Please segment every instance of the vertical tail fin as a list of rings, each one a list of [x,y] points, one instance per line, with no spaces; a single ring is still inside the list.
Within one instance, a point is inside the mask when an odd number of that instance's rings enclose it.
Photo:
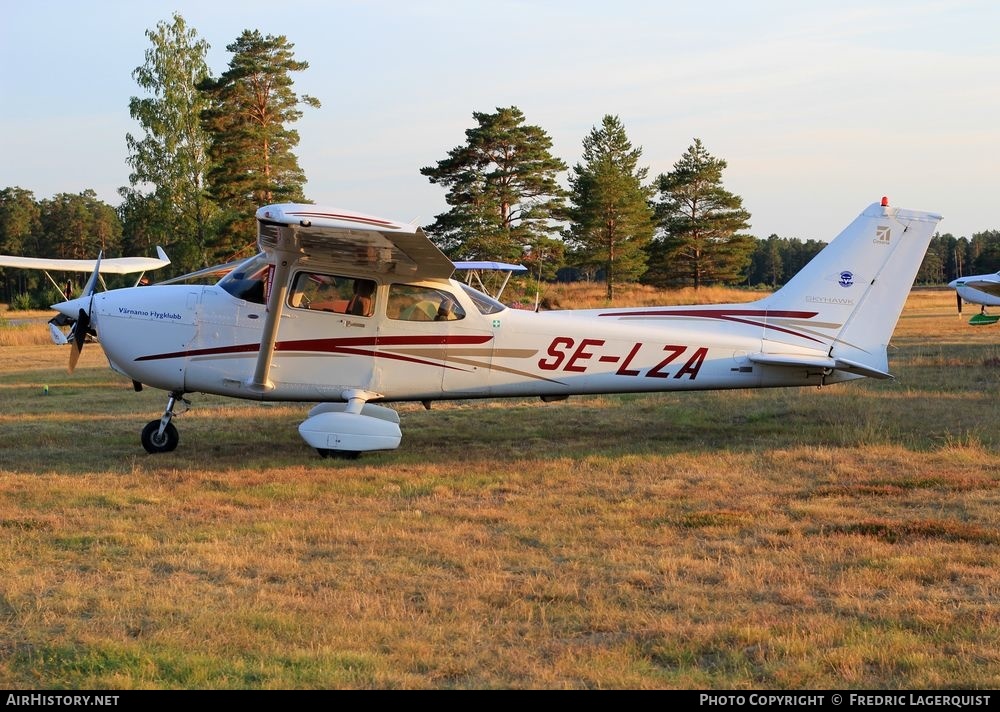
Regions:
[[[763,352],[779,353],[794,348],[824,348],[840,369],[870,376],[888,377],[886,349],[914,280],[941,216],[933,213],[889,207],[884,197],[881,203],[873,203],[782,288],[761,302],[768,312]]]

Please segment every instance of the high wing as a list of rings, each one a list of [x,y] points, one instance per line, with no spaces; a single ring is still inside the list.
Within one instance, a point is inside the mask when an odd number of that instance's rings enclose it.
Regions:
[[[275,251],[289,253],[298,259],[307,258],[311,261],[351,266],[381,274],[394,274],[410,280],[451,278],[455,265],[431,242],[422,229],[416,226],[343,210],[303,204],[277,204],[258,209],[256,216],[259,223],[258,247],[265,252]]]
[[[961,316],[963,301],[980,306],[980,312],[971,317],[969,323],[973,325],[993,324],[1000,320],[1000,315],[992,315],[987,313],[987,307],[993,307],[1000,306],[1000,272],[990,274],[974,275],[958,278],[949,283],[949,287],[955,289],[958,312]]]
[[[210,277],[218,279],[224,276],[240,265],[244,263],[246,259],[241,259],[226,263],[215,265],[181,275],[165,280],[157,282],[158,285],[166,285],[182,283],[187,281]]]
[[[39,258],[4,255],[0,255],[0,267],[10,267],[24,269],[81,272],[91,273],[98,264],[98,260]],[[117,274],[127,274],[155,270],[171,264],[162,248],[157,246],[158,258],[132,257],[111,258],[100,260],[100,273]]]
[[[974,289],[990,295],[1000,297],[1000,272],[997,273],[967,277],[956,280],[957,285]]]
[[[454,263],[456,270],[466,271],[467,275],[465,280],[467,284],[476,284],[480,290],[499,300],[511,277],[515,272],[519,273],[528,271],[524,265],[492,261],[460,261]],[[488,289],[484,281],[484,272],[496,272],[504,275],[494,290]]]
[[[94,275],[95,280],[100,278],[100,274],[122,274],[141,273],[136,282],[137,287],[145,272],[155,270],[171,263],[161,246],[156,246],[158,258],[126,257],[90,260],[86,259],[68,259],[27,257],[7,255],[0,255],[0,267],[41,270],[60,293],[64,290],[51,276],[50,271],[63,272],[88,272]]]

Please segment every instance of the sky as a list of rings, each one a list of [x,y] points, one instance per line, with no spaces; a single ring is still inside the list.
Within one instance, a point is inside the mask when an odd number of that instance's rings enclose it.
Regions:
[[[444,159],[476,123],[472,114],[515,105],[553,140],[552,153],[572,167],[582,160],[582,141],[608,115],[618,116],[650,177],[669,172],[697,137],[711,155],[726,162],[722,185],[742,198],[754,235],[830,241],[867,206],[887,195],[891,205],[941,213],[940,232],[960,237],[1000,227],[1000,13],[1000,4],[990,0],[804,2],[775,0],[749,2],[604,0],[270,0],[88,0],[0,0],[0,188],[20,186],[40,199],[92,189],[111,206],[120,204],[118,188],[128,184],[126,134],[143,135],[127,111],[131,96],[146,96],[131,76],[151,45],[145,33],[178,13],[211,46],[207,62],[213,77],[225,72],[232,55],[226,49],[245,29],[287,38],[307,70],[293,74],[295,92],[319,98],[322,108],[303,107],[296,154],[307,178],[305,195],[317,204],[427,225],[447,209],[445,188],[430,183],[419,171]]]

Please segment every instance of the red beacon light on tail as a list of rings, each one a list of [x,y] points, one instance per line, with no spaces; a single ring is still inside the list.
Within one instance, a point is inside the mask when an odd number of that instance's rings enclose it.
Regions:
[[[887,196],[883,196],[881,199],[881,206],[884,207],[888,207],[889,203]]]

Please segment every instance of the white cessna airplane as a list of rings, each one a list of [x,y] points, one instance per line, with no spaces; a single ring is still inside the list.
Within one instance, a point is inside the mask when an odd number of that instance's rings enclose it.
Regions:
[[[257,400],[318,403],[298,429],[303,439],[323,456],[356,457],[360,452],[398,448],[402,437],[396,411],[377,403],[481,398],[536,397],[549,402],[580,394],[814,386],[867,377],[888,379],[887,346],[940,215],[891,207],[885,199],[868,207],[781,290],[753,303],[536,312],[509,308],[452,276],[456,266],[416,226],[305,203],[270,205],[257,210],[259,252],[211,286],[174,284],[94,292],[53,306],[76,321],[75,331],[96,334],[113,369],[132,379],[136,391],[147,385],[169,393],[163,415],[147,424],[140,439],[148,453],[172,451],[179,442],[173,419],[176,400],[197,392]],[[78,332],[74,349],[83,348]]]
[[[993,324],[1000,320],[1000,315],[991,315],[986,313],[986,306],[1000,306],[1000,272],[990,274],[976,275],[958,278],[949,283],[949,287],[955,289],[959,315],[961,314],[963,301],[980,305],[980,312],[972,317],[968,323],[975,325]]]

